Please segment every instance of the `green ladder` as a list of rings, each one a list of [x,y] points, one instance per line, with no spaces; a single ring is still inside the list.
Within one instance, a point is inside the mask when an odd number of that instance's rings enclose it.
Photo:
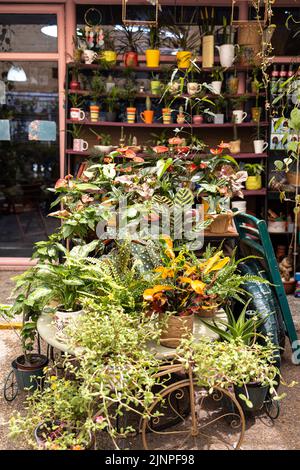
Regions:
[[[300,359],[300,342],[298,339],[296,331],[280,274],[278,265],[267,228],[266,222],[248,214],[240,213],[235,216],[234,220],[240,237],[240,241],[251,249],[255,251],[258,256],[262,256],[265,262],[266,269],[269,280],[273,285],[281,311],[286,331],[286,335],[289,339],[293,353],[297,352]],[[300,364],[299,359],[294,363]]]

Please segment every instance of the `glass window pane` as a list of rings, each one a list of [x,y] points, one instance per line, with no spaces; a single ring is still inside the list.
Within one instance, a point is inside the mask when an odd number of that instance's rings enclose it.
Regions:
[[[53,186],[59,175],[58,103],[57,62],[17,62],[13,64],[8,62],[0,62],[0,165],[1,169],[0,180],[0,256],[31,257],[34,242],[46,238],[54,229],[58,223],[55,219],[47,217],[53,197],[47,188]],[[25,77],[26,81],[7,81],[8,72],[13,68],[19,72],[12,78]]]
[[[0,14],[0,52],[57,52],[57,18],[55,14]]]

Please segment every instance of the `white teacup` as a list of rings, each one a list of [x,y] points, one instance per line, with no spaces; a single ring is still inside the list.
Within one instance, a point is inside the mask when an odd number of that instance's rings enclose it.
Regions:
[[[89,49],[85,49],[83,52],[83,57],[86,65],[87,64],[92,64],[93,61],[97,58],[98,54],[95,52]]]
[[[88,142],[82,139],[78,139],[76,137],[73,141],[73,150],[76,151],[86,151],[88,148]]]
[[[263,140],[254,140],[253,142],[254,146],[254,150],[255,154],[262,154],[266,150],[268,146],[268,142],[266,142]]]
[[[233,110],[232,115],[233,113],[233,120],[236,124],[240,124],[244,121],[247,116],[247,113],[242,110]]]
[[[201,85],[195,82],[189,82],[187,85],[187,90],[189,95],[193,95],[197,94],[200,90],[201,89]]]

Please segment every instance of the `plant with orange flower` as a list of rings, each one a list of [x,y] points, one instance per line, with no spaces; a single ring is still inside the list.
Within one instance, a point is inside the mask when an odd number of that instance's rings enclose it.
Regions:
[[[224,255],[222,249],[208,247],[200,259],[185,247],[175,254],[172,240],[166,236],[162,240],[162,265],[157,267],[153,270],[158,274],[157,283],[152,288],[144,290],[143,298],[149,304],[152,311],[159,312],[174,312],[175,315],[184,316],[195,313],[200,309],[214,309],[223,305],[234,299],[243,302],[243,297],[246,293],[243,288],[243,284],[250,279],[254,282],[261,282],[260,278],[253,276],[244,276],[238,273],[238,265],[242,260],[236,261],[234,251],[231,257]]]

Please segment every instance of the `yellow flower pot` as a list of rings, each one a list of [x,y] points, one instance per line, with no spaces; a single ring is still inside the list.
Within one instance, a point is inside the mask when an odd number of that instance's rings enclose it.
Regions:
[[[115,65],[117,61],[117,53],[114,51],[106,50],[108,51],[103,51],[101,54],[101,59],[110,64],[111,65]]]
[[[247,190],[257,190],[262,188],[262,179],[261,175],[257,175],[255,176],[248,176],[248,177],[245,184]]]
[[[160,58],[160,51],[157,49],[149,49],[145,51],[146,59],[146,63],[147,67],[157,67],[159,66]]]
[[[191,63],[191,61],[192,53],[188,51],[178,51],[176,55],[178,68],[189,68]]]

